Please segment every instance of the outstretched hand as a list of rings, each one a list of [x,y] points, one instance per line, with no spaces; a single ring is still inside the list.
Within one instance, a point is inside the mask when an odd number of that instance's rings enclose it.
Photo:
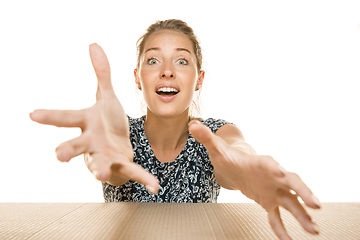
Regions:
[[[231,189],[239,190],[246,196],[260,204],[267,212],[270,225],[279,239],[283,240],[287,239],[291,239],[287,233],[282,222],[279,210],[279,205],[292,213],[305,230],[313,234],[318,234],[319,230],[316,224],[312,222],[311,218],[298,200],[298,196],[304,201],[307,206],[316,209],[320,208],[320,203],[296,173],[286,172],[274,159],[269,156],[250,155],[245,153],[238,148],[228,144],[220,137],[213,134],[209,128],[197,121],[193,121],[189,123],[189,130],[194,138],[205,146],[208,151],[210,159],[214,167],[215,176],[221,186]],[[296,193],[295,195],[291,191]]]
[[[133,150],[129,138],[129,130],[128,119],[121,105],[114,92],[111,81],[110,66],[107,58],[101,47],[96,44],[92,44],[89,49],[91,59],[98,81],[98,87],[96,95],[96,104],[89,108],[80,110],[36,110],[30,114],[30,118],[34,121],[44,124],[53,125],[59,127],[81,127],[82,133],[79,137],[63,143],[57,147],[56,153],[59,160],[65,162],[78,155],[86,154],[85,158],[87,166],[92,173],[101,181],[116,181],[124,183],[130,179],[145,185],[150,192],[157,193],[158,189],[158,182],[156,178],[138,165],[133,162]]]

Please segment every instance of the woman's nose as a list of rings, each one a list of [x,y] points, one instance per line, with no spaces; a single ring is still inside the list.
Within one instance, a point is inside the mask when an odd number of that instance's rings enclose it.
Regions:
[[[163,68],[160,74],[160,78],[170,79],[174,79],[175,77],[175,73],[172,68],[171,64],[167,63],[166,62],[163,66]]]

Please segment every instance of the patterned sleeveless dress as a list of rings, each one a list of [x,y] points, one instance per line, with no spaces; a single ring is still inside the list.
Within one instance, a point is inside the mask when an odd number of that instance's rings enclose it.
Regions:
[[[106,183],[102,183],[105,202],[126,202],[130,201],[137,202],[165,202],[188,203],[216,203],[220,190],[220,186],[217,182],[214,175],[214,169],[209,159],[208,153],[205,147],[194,139],[190,133],[186,144],[181,152],[174,161],[163,163],[156,158],[145,134],[144,127],[145,116],[138,118],[133,118],[129,117],[130,139],[133,148],[134,156],[134,163],[138,164],[157,178],[159,182],[159,191],[157,195],[149,193],[143,185],[131,180],[120,186],[116,186]],[[223,120],[218,120],[211,118],[200,121],[211,129],[214,134],[221,126],[230,123]]]

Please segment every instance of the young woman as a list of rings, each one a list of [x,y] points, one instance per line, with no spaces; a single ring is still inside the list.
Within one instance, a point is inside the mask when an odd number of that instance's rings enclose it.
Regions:
[[[84,154],[86,164],[91,172],[102,182],[105,201],[180,202],[216,202],[220,187],[234,190],[238,190],[261,205],[268,212],[269,222],[279,239],[289,239],[280,217],[279,206],[283,207],[292,213],[305,230],[313,234],[318,234],[318,228],[299,202],[297,196],[300,196],[307,206],[315,209],[320,208],[320,203],[310,190],[296,174],[284,170],[271,156],[258,156],[250,145],[246,143],[240,130],[234,125],[219,119],[194,120],[189,113],[194,94],[201,89],[205,74],[201,67],[202,61],[201,49],[192,29],[183,21],[171,19],[157,22],[149,27],[146,33],[138,40],[138,54],[137,67],[134,71],[136,85],[143,94],[147,109],[146,115],[140,118],[132,118],[127,116],[115,95],[111,82],[109,63],[103,50],[96,44],[90,45],[90,56],[98,79],[97,100],[96,104],[90,108],[77,111],[65,110],[37,110],[30,114],[31,119],[37,122],[62,127],[80,127],[83,133],[77,138],[61,144],[56,150],[59,161],[68,161],[77,155]]]

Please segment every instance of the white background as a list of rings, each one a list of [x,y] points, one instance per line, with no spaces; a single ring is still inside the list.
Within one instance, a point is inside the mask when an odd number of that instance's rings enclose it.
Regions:
[[[287,169],[298,173],[323,202],[360,201],[359,182],[360,116],[359,112],[360,100],[359,88],[360,72],[360,1],[250,1],[162,1],[58,1],[13,1],[0,2],[0,113],[0,202],[103,202],[101,185],[85,167],[82,156],[74,159],[68,163],[60,163],[56,158],[54,151],[57,145],[80,134],[80,129],[63,129],[37,124],[30,120],[29,113],[38,108],[61,109],[79,109],[91,106],[95,102],[96,80],[88,53],[88,45],[96,41],[107,53],[112,69],[113,82],[116,92],[128,115],[135,117],[141,116],[139,99],[136,95],[133,73],[136,59],[136,42],[148,26],[158,20],[177,18],[184,20],[194,29],[202,44],[205,63],[206,81],[203,96],[204,117],[222,118],[235,123],[242,131],[247,141],[261,154],[271,155]],[[241,202],[248,201],[239,192],[222,191],[218,202]]]

